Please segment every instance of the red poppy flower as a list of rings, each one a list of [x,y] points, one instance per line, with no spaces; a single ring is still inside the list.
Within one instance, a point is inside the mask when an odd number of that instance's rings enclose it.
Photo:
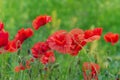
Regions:
[[[113,45],[118,42],[119,38],[119,34],[110,32],[108,32],[108,33],[104,35],[104,38],[106,42],[109,42],[113,44],[111,45]]]
[[[26,69],[30,69],[31,68],[30,64],[35,61],[33,60],[35,59],[31,58],[30,59],[26,61],[26,66],[25,64]]]
[[[7,32],[3,30],[1,30],[0,33],[0,48],[6,46],[8,44],[8,40],[9,36],[8,32]]]
[[[21,42],[22,44],[24,41],[25,40],[33,35],[33,32],[31,28],[28,28],[26,29],[23,28],[19,30],[15,37],[15,40],[17,40]]]
[[[93,28],[93,33],[94,35],[98,35],[101,36],[102,34],[102,30],[104,29],[100,28],[95,28],[94,30]]]
[[[31,68],[30,63],[31,63],[28,59],[26,62],[26,68],[29,69]]]
[[[4,27],[4,25],[1,21],[0,24],[0,32]]]
[[[25,68],[20,62],[20,65],[15,67],[14,71],[15,69],[15,72],[20,72],[21,70],[25,70]]]
[[[79,43],[84,40],[84,31],[81,29],[76,28],[76,29],[71,30],[69,33],[72,39],[77,43]]]
[[[51,63],[55,62],[55,60],[54,53],[51,51],[49,51],[45,53],[40,59],[42,64],[47,64],[53,62]]]
[[[84,37],[86,42],[92,42],[92,41],[100,39],[100,37],[102,33],[102,28],[96,28],[92,30],[87,30],[83,33],[85,34]]]
[[[19,30],[14,39],[8,42],[8,43],[5,47],[4,49],[10,52],[15,52],[20,48],[22,44],[25,40],[33,35],[33,33],[32,29],[28,28],[27,29],[21,28],[23,29]]]
[[[26,61],[26,65],[24,67],[22,63],[20,63],[18,67],[17,65],[14,69],[15,72],[20,72],[21,70],[30,69],[32,67],[30,65],[32,61],[33,63],[34,59],[32,58],[30,58],[30,59]]]
[[[18,66],[16,66],[14,70],[16,72],[20,72],[20,67]]]
[[[100,66],[97,64],[89,62],[85,62],[83,65],[82,70],[83,68],[83,72],[84,80],[92,80],[93,79],[98,80],[98,73],[100,69]]]
[[[52,21],[52,18],[50,16],[44,15],[43,16],[39,16],[35,19],[34,19],[32,24],[34,29],[37,30],[42,26]]]
[[[77,56],[77,54],[78,54],[81,49],[82,51],[82,48],[86,45],[86,41],[82,41],[81,43],[75,43],[73,40],[72,43],[68,52],[69,52],[69,54],[73,56]]]
[[[48,46],[49,45],[45,42],[39,42],[37,43],[33,46],[31,50],[32,50],[32,53],[35,58],[40,58],[44,53],[50,49]]]
[[[21,43],[17,40],[11,40],[13,41],[9,41],[7,45],[6,45],[4,49],[10,52],[16,52],[18,49],[19,48],[21,47]]]
[[[81,50],[84,45],[85,47],[86,42],[84,40],[84,31],[81,29],[75,29],[71,30],[69,34],[70,34],[72,40],[72,44],[71,44],[69,52],[72,56],[76,56],[80,50]]]
[[[4,30],[4,25],[1,21],[0,24],[0,54],[5,53],[3,52],[7,52],[4,50],[4,47],[8,44],[9,38],[9,33]]]
[[[25,70],[25,67],[21,64],[19,65],[20,69],[21,70]]]
[[[62,30],[56,32],[47,39],[47,42],[49,46],[52,50],[54,50],[58,51],[62,53],[67,53],[69,48],[70,48],[71,44],[72,40],[71,42],[71,37],[70,36],[66,31]]]
[[[34,58],[30,58],[29,62],[30,60],[30,62],[34,62]]]

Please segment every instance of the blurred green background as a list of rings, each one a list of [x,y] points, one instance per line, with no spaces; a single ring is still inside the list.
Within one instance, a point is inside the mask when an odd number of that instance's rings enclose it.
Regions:
[[[119,32],[120,26],[119,28],[120,22],[119,23],[120,15],[120,1],[118,0],[94,0],[90,1],[86,0],[49,0],[18,0],[0,0],[0,20],[4,21],[6,26],[5,28],[11,31],[15,30],[13,29],[18,29],[21,27],[27,27],[27,25],[32,26],[30,25],[32,21],[36,16],[41,15],[47,14],[52,16],[56,16],[56,19],[60,21],[60,28],[63,29],[71,29],[77,27],[85,29],[90,27],[91,26],[105,27],[104,28],[105,31],[109,31],[111,30],[115,32]]]
[[[45,27],[41,27],[38,31],[35,31],[35,33],[33,37],[25,41],[22,47],[21,54],[21,56],[26,55],[28,49],[30,49],[33,45],[35,43],[39,41],[45,41],[46,39],[49,35],[57,30],[64,29],[68,31],[69,31],[74,28],[78,28],[87,29],[95,27],[103,27],[103,34],[109,31],[113,32],[118,33],[120,34],[120,0],[0,0],[0,21],[3,21],[5,25],[5,29],[10,32],[10,39],[13,39],[18,30],[22,28],[26,28],[31,27],[32,29],[32,22],[36,17],[37,16],[46,14],[52,16],[53,20],[52,23],[47,24]],[[94,54],[95,55],[97,54],[101,67],[103,64],[102,70],[100,75],[104,75],[105,70],[111,71],[111,73],[116,74],[118,73],[118,69],[120,69],[120,63],[119,65],[120,57],[120,43],[117,44],[116,47],[111,47],[108,45],[104,45],[105,41],[102,40],[93,44],[88,44],[88,49],[90,46],[90,51],[98,49],[97,50],[99,51]],[[0,73],[4,73],[0,80],[9,80],[7,79],[14,80],[18,80],[18,78],[21,78],[21,80],[28,80],[28,79],[25,75],[28,75],[25,72],[21,74],[25,74],[24,79],[20,77],[24,75],[18,74],[20,75],[14,73],[12,69],[17,65],[19,64],[15,62],[19,59],[16,58],[18,58],[16,54],[8,54],[6,55],[0,55],[0,69],[1,67]],[[61,55],[56,55],[58,59],[57,60],[60,64],[64,63],[62,67],[60,68],[64,68],[61,73],[60,75],[62,75],[60,80],[66,80],[68,79],[65,78],[67,66],[71,63],[69,60],[70,58],[71,60],[71,56]],[[110,63],[105,62],[106,58],[111,58],[116,61],[114,61]],[[82,61],[87,61],[87,57],[83,57],[79,57],[84,60]],[[112,66],[108,68],[110,69],[106,69],[105,66],[109,64]],[[77,79],[73,79],[73,77],[67,80],[70,80],[79,80]],[[81,54],[78,56],[84,56],[83,55],[81,50]],[[40,80],[37,77],[33,80]],[[9,66],[7,64],[11,67],[7,69],[5,68]],[[66,61],[65,63],[64,60],[66,57]],[[72,60],[76,60],[73,57]],[[75,72],[75,69],[73,69],[73,72]],[[102,80],[103,76],[102,76],[100,80]],[[91,56],[92,60],[93,56]],[[116,64],[116,68],[114,67]],[[38,74],[35,72],[34,72],[34,73]]]

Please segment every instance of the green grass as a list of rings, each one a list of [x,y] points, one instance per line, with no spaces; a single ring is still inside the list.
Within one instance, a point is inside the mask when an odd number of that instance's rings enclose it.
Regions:
[[[68,31],[72,29],[77,28],[88,29],[92,27],[103,27],[104,30],[103,33],[104,34],[109,31],[113,32],[118,33],[120,34],[119,29],[120,31],[120,21],[119,23],[120,15],[120,4],[119,6],[120,1],[118,0],[90,0],[92,1],[86,0],[34,0],[8,0],[0,0],[0,20],[4,22],[5,24],[5,28],[10,34],[10,39],[13,39],[18,30],[22,28],[28,28],[28,27],[32,28],[32,21],[36,16],[40,15],[47,14],[53,17],[53,19],[52,23],[40,28],[39,30],[35,32],[34,36],[25,41],[23,45],[19,55],[16,53],[1,54],[0,57],[0,80],[83,80],[81,67],[83,62],[90,61],[99,63],[101,68],[99,76],[99,80],[115,80],[116,75],[120,74],[120,42],[113,46],[109,44],[108,44],[103,40],[103,36],[102,35],[101,40],[91,43],[84,47],[86,51],[87,49],[87,53],[83,50],[79,52],[79,55],[75,57],[71,57],[70,55],[63,55],[57,52],[55,54],[56,58],[56,62],[53,64],[47,66],[51,67],[53,67],[57,65],[57,67],[49,71],[45,71],[41,63],[37,61],[36,62],[32,64],[32,68],[30,70],[26,70],[19,73],[15,73],[14,71],[14,67],[18,65],[19,58],[18,56],[24,57],[24,58],[28,59],[30,56],[27,52],[36,42],[41,41],[45,41],[49,35],[56,31],[57,30],[64,29]]]

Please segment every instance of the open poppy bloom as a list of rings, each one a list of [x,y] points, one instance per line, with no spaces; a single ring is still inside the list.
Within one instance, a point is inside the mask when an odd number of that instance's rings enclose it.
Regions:
[[[4,26],[3,22],[0,22],[0,32],[4,27]]]
[[[42,64],[46,64],[55,62],[55,57],[53,52],[51,51],[49,51],[45,53],[40,59],[40,60]]]
[[[26,29],[23,28],[19,30],[15,37],[15,40],[21,41],[19,42],[21,43],[25,42],[23,41],[25,40],[33,35],[33,32],[31,28],[28,28]]]
[[[100,37],[102,33],[102,28],[96,28],[92,30],[87,30],[83,33],[85,34],[84,37],[86,42],[92,42],[92,41],[100,39]]]
[[[4,49],[10,52],[15,52],[20,48],[22,44],[25,40],[33,35],[33,33],[32,29],[28,28],[27,29],[21,28],[23,29],[20,29],[13,40],[9,41],[7,45],[6,45]]]
[[[90,80],[95,79],[93,80],[98,80],[98,73],[100,69],[100,66],[97,64],[90,62],[85,62],[84,64],[83,62],[83,67],[82,68],[83,72],[84,80]]]
[[[1,21],[0,23],[0,54],[5,53],[3,52],[7,52],[4,50],[4,47],[8,44],[9,38],[9,33],[8,32],[4,30],[4,25]]]
[[[19,48],[21,47],[21,43],[20,42],[16,40],[11,40],[13,41],[9,41],[8,44],[3,48],[9,52],[16,52],[18,49]]]
[[[68,52],[69,52],[69,54],[73,56],[77,56],[77,54],[78,54],[81,49],[82,51],[82,48],[86,45],[86,41],[82,41],[81,43],[74,43],[76,42],[72,40],[72,43]]]
[[[49,48],[47,43],[45,42],[39,42],[37,43],[31,48],[33,56],[34,57],[38,59],[39,59],[42,64],[46,64],[50,62],[54,62],[55,60],[54,54],[51,50],[50,52],[50,48]],[[29,68],[29,62],[27,62],[28,66]]]
[[[108,32],[108,33],[104,35],[104,38],[106,42],[109,42],[113,45],[118,42],[119,38],[119,34],[110,32]]]
[[[4,25],[1,21],[0,24],[0,48],[6,46],[8,43],[9,37],[9,33],[4,30]]]
[[[52,21],[52,18],[51,17],[46,15],[41,15],[43,16],[39,16],[34,19],[32,24],[34,29],[37,30],[42,26],[43,26],[48,23]]]
[[[9,36],[8,32],[7,32],[3,30],[1,30],[0,33],[0,48],[6,46],[8,44],[8,40]]]
[[[69,33],[72,39],[77,43],[79,43],[83,41],[84,39],[84,31],[82,29],[76,28],[77,29],[72,29]]]
[[[51,49],[54,50],[58,51],[62,53],[67,53],[69,48],[70,48],[72,40],[71,42],[71,38],[69,34],[64,30],[59,30],[61,31],[58,31],[51,35],[47,40],[48,41],[46,41]]]
[[[49,50],[50,50],[50,49],[47,44],[46,42],[39,42],[37,43],[31,48],[33,56],[33,57],[38,58],[40,58],[43,54]]]
[[[71,37],[72,41],[69,51],[70,55],[75,56],[77,55],[80,50],[81,50],[84,45],[85,47],[86,42],[84,40],[84,31],[81,29],[74,29],[69,32],[69,33]]]

